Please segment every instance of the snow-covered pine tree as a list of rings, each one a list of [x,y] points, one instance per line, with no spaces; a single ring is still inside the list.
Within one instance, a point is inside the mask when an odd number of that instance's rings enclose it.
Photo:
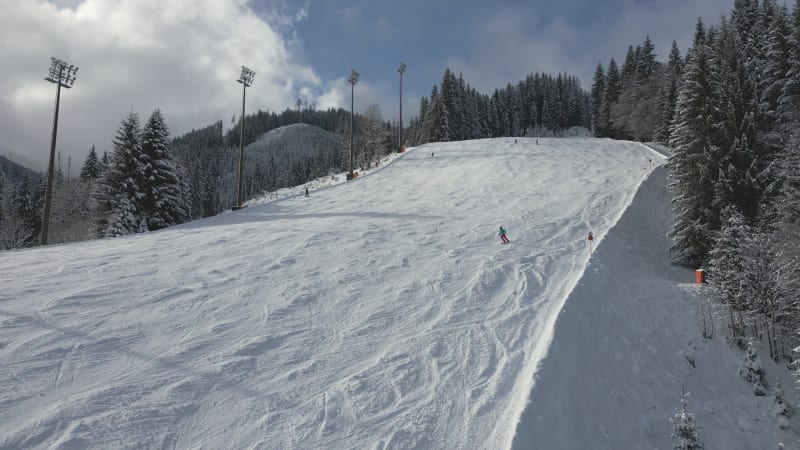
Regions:
[[[92,182],[100,178],[103,170],[102,164],[97,155],[94,144],[93,144],[81,170],[80,177],[81,180],[87,182]]]
[[[601,123],[601,110],[605,88],[605,73],[602,64],[598,62],[593,79],[593,83],[591,89],[592,126],[593,137],[601,137],[605,136],[605,130]]]
[[[716,111],[714,101],[716,82],[711,52],[706,42],[706,34],[702,21],[698,19],[693,47],[689,50],[677,102],[676,113],[670,139],[670,144],[674,153],[667,165],[669,172],[669,185],[675,196],[673,201],[677,219],[670,234],[673,240],[673,263],[698,268],[706,261],[713,242],[714,232],[718,229],[719,213],[712,210],[714,188],[718,175],[715,169],[716,161],[707,159],[718,152],[713,143],[715,132],[711,119]]]
[[[624,62],[623,62],[620,75],[620,81],[622,85],[632,83],[635,78],[638,63],[637,59],[638,53],[631,44],[629,45]]]
[[[451,81],[454,86],[454,94],[452,102],[452,105],[448,105],[448,108],[455,108],[455,113],[450,111],[451,116],[458,122],[456,127],[457,131],[457,139],[464,140],[469,138],[469,121],[468,117],[469,113],[466,108],[466,84],[461,73],[457,79],[452,77]],[[451,141],[456,139],[451,137]]]
[[[722,302],[730,307],[730,327],[734,337],[742,336],[744,332],[744,325],[738,319],[740,313],[748,308],[747,301],[743,287],[744,260],[742,246],[751,232],[742,215],[735,207],[729,206],[723,211],[724,223],[722,228],[715,238],[713,247],[708,264],[709,282],[717,291]]]
[[[510,136],[514,137],[522,135],[522,122],[521,118],[523,114],[522,102],[520,94],[517,88],[509,84],[507,88],[509,95],[509,102],[510,130]]]
[[[184,203],[185,195],[182,191],[182,185],[178,175],[178,169],[169,152],[169,132],[160,109],[156,109],[149,118],[141,133],[142,149],[140,157],[143,173],[141,189],[144,193],[143,204],[143,211],[148,230],[156,230],[182,223],[189,218],[188,206]]]
[[[791,407],[785,403],[783,390],[779,381],[776,380],[774,389],[773,390],[773,404],[771,412],[776,419],[780,428],[784,429],[788,427],[789,423],[788,418],[792,416],[793,411]]]
[[[40,210],[37,206],[36,196],[32,187],[30,177],[26,174],[23,178],[17,185],[11,197],[9,216],[14,215],[16,220],[7,219],[8,225],[13,229],[13,233],[5,238],[5,244],[6,248],[18,248],[27,247],[35,245],[41,226]],[[10,222],[17,222],[13,224]]]
[[[491,137],[492,132],[491,111],[492,111],[491,98],[487,95],[481,94],[477,94],[477,99],[479,111],[480,131],[480,137],[483,138]]]
[[[4,212],[6,208],[5,204],[5,200],[7,196],[5,190],[8,183],[6,175],[4,171],[0,169],[0,223],[1,225],[4,217]]]
[[[479,99],[477,93],[472,89],[468,89],[465,98],[465,108],[467,116],[467,139],[477,139],[482,137],[482,129],[480,117]]]
[[[446,142],[450,141],[450,131],[448,119],[449,115],[444,101],[441,96],[432,94],[431,101],[431,108],[427,116],[428,120],[428,124],[431,142]]]
[[[708,173],[717,176],[715,196],[712,208],[717,216],[724,206],[736,204],[747,219],[754,219],[757,213],[760,200],[760,192],[757,179],[760,175],[760,168],[765,168],[759,158],[763,157],[763,144],[757,138],[758,109],[755,85],[746,68],[747,64],[734,29],[723,19],[713,46],[715,75],[718,84],[713,96],[715,107],[713,116],[713,152],[708,152],[705,159]]]
[[[655,73],[658,64],[656,60],[655,48],[648,34],[643,44],[636,62],[635,81],[637,83],[643,83]]]
[[[669,139],[671,126],[674,119],[678,93],[683,67],[683,62],[676,42],[673,41],[666,67],[659,90],[659,113],[658,111],[659,125],[656,134],[656,139],[660,142],[666,143]]]
[[[449,123],[447,122],[448,112],[439,92],[438,88],[435,84],[432,89],[430,100],[429,107],[425,115],[423,126],[423,134],[425,138],[425,142],[439,142],[448,141],[450,137]]]
[[[761,53],[765,58],[765,67],[760,86],[761,96],[759,106],[766,122],[773,123],[778,122],[778,109],[779,101],[787,81],[787,75],[791,69],[791,64],[789,42],[792,32],[785,7],[779,7],[772,2],[767,1],[762,5],[762,9],[771,8],[775,10],[771,13],[771,24],[762,43]]]
[[[795,127],[800,121],[800,0],[796,0],[792,10],[791,17],[786,21],[790,23],[791,33],[787,40],[788,55],[787,56],[787,64],[789,68],[786,74],[786,79],[780,96],[778,102],[778,110],[779,122],[782,124],[794,124]]]
[[[501,121],[500,114],[501,116],[500,95],[499,90],[495,90],[488,103],[488,117],[487,121],[489,126],[490,133],[490,137],[497,137],[501,136]]]
[[[765,384],[765,372],[755,346],[754,340],[752,338],[748,340],[746,352],[744,356],[743,364],[739,372],[742,377],[753,385],[753,391],[756,396],[765,396],[767,391]]]
[[[605,79],[605,89],[603,95],[603,100],[601,108],[601,118],[600,122],[602,127],[606,132],[606,136],[614,138],[618,137],[618,133],[611,124],[611,108],[617,101],[622,91],[622,82],[617,64],[613,58],[609,62]]]
[[[677,450],[696,450],[703,449],[704,446],[700,439],[698,426],[693,413],[689,412],[688,405],[688,401],[689,393],[682,390],[681,397],[681,408],[675,413],[671,419],[673,426],[672,438],[675,444],[673,448]]]
[[[121,123],[113,142],[113,151],[110,157],[109,167],[98,186],[95,196],[97,210],[99,215],[98,224],[102,236],[116,236],[147,231],[147,226],[143,202],[146,194],[142,191],[143,169],[141,162],[141,132],[138,114],[130,113]]]
[[[427,97],[423,96],[420,101],[420,106],[417,125],[417,132],[415,136],[415,145],[419,145],[430,142],[429,135],[426,134],[425,124],[427,120],[427,115],[429,111],[430,107],[429,101]]]

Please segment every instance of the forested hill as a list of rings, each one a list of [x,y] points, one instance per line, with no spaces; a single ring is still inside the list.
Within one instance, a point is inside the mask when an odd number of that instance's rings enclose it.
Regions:
[[[31,180],[36,181],[43,176],[42,174],[29,169],[12,161],[4,156],[0,155],[0,173],[2,173],[6,181],[10,183],[19,183],[27,175]]]
[[[336,135],[319,127],[306,124],[296,124],[278,128],[257,137],[245,150],[243,178],[244,199],[256,197],[279,188],[297,185],[327,174],[331,168],[337,166],[338,152]],[[186,168],[186,180],[191,188],[191,210],[199,217],[211,216],[234,205],[238,188],[237,181],[239,150],[234,146],[224,144],[228,139],[223,135],[222,122],[213,125],[173,140],[171,148],[173,154],[182,167]]]
[[[284,126],[302,123],[315,126],[330,132],[344,132],[344,124],[349,126],[350,112],[341,108],[324,110],[317,110],[307,105],[303,108],[293,109],[287,109],[280,113],[271,112],[260,110],[252,114],[246,114],[244,118],[244,144],[248,145],[254,142],[265,133]],[[209,146],[238,146],[241,124],[239,120],[233,120],[229,130],[224,131],[223,122],[219,121],[213,124],[187,133],[172,140],[172,146],[187,144],[194,146],[200,145]],[[360,121],[360,115],[356,113],[356,120]]]

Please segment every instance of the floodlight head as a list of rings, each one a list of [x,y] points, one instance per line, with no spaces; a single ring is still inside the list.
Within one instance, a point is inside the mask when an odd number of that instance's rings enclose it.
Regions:
[[[359,73],[354,70],[351,70],[351,74],[347,81],[349,81],[351,85],[355,85],[358,82],[359,78]]]
[[[401,75],[405,72],[406,66],[402,61],[398,70],[398,71]]]
[[[49,76],[45,79],[53,83],[57,83],[66,88],[71,88],[76,78],[76,75],[78,68],[52,56],[51,59],[51,66],[49,70]]]
[[[245,66],[242,66],[242,71],[240,77],[237,82],[244,84],[246,87],[250,87],[253,83],[255,72]]]

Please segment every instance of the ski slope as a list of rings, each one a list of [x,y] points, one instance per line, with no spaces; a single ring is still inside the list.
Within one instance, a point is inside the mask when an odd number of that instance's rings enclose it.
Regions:
[[[663,159],[641,144],[593,139],[548,139],[518,138],[432,144],[413,149],[373,173],[346,183],[259,204],[231,213],[144,235],[1,253],[0,264],[0,448],[354,448],[358,449],[421,448],[509,448],[533,384],[534,374],[551,341],[556,317],[589,263],[588,232],[593,231],[595,248],[630,204],[640,184]],[[496,231],[502,224],[512,243],[501,246]]]
[[[695,285],[693,270],[669,264],[671,241],[667,236],[674,222],[666,169],[659,167],[641,186],[632,203],[595,252],[578,285],[572,290],[557,320],[551,346],[537,368],[529,402],[519,422],[511,450],[560,449],[673,449],[676,443],[671,436],[673,427],[669,420],[681,406],[681,392],[688,392],[688,411],[695,415],[701,441],[707,449],[749,450],[758,449],[799,449],[800,416],[776,418],[772,413],[774,396],[755,397],[752,386],[738,374],[745,354],[726,341],[729,309],[709,301],[707,285]],[[796,382],[785,364],[770,360],[766,344],[759,351],[770,389],[780,380],[787,404],[797,405],[793,387]],[[705,326],[712,338],[703,338],[703,317],[710,321]]]

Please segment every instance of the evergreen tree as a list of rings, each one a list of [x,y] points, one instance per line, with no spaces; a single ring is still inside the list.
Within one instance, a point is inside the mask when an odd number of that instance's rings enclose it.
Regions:
[[[116,236],[147,231],[147,223],[145,215],[144,199],[146,194],[142,189],[144,174],[144,169],[142,165],[142,154],[141,133],[138,115],[131,112],[122,122],[113,141],[113,152],[110,158],[109,167],[97,189],[96,200],[96,206],[99,216],[98,224],[100,233],[104,236]]]
[[[5,190],[8,183],[5,172],[2,170],[0,170],[0,228],[2,228],[3,221],[4,217],[6,195]]]
[[[792,32],[785,8],[780,8],[770,2],[764,2],[763,9],[772,8],[772,23],[764,40],[761,54],[766,58],[765,69],[761,82],[760,91],[761,89],[760,109],[766,121],[773,123],[779,121],[778,107],[781,95],[788,80],[788,75],[791,70],[790,40]]]
[[[605,136],[605,130],[600,122],[601,110],[603,103],[603,95],[605,91],[606,81],[606,76],[602,64],[597,63],[597,67],[594,72],[594,78],[592,78],[592,90],[591,94],[592,112],[592,134],[597,137]]]
[[[753,385],[753,393],[757,396],[762,396],[766,395],[765,376],[765,371],[762,365],[755,346],[753,339],[748,340],[747,349],[744,357],[743,364],[739,372],[742,377]]]
[[[459,140],[463,139],[464,117],[458,101],[458,88],[456,79],[448,67],[445,71],[441,84],[441,88],[439,96],[440,101],[446,114],[447,132],[447,140]],[[442,132],[437,133],[440,137]]]
[[[430,137],[430,142],[445,142],[450,141],[450,131],[447,107],[443,98],[437,92],[435,87],[431,97],[431,105],[426,124],[427,133]]]
[[[613,138],[618,137],[618,133],[613,127],[611,119],[611,110],[613,105],[617,102],[622,90],[622,82],[618,68],[614,59],[612,58],[609,63],[605,80],[605,89],[603,95],[603,100],[601,108],[601,118],[600,122],[602,129],[606,130],[606,135]]]
[[[635,82],[640,84],[644,82],[655,73],[657,66],[655,50],[654,46],[649,36],[647,36],[641,48],[636,62],[635,73]]]
[[[791,32],[787,39],[787,67],[786,78],[779,97],[777,109],[780,123],[785,124],[796,124],[800,123],[800,0],[796,0],[789,19]]]
[[[739,312],[747,310],[747,299],[745,295],[743,274],[745,270],[746,263],[744,255],[744,247],[747,239],[752,232],[751,228],[746,224],[743,216],[735,207],[729,206],[722,212],[726,218],[723,226],[715,239],[713,249],[710,253],[710,257],[708,265],[709,281],[716,289],[722,302],[728,305],[731,310],[731,326],[734,336],[740,336],[743,332],[744,324],[739,323],[733,311]]]
[[[656,136],[657,140],[661,142],[667,142],[669,138],[671,125],[674,118],[677,101],[678,91],[682,74],[683,64],[677,44],[673,40],[671,50],[659,93],[659,125]]]
[[[675,442],[674,449],[683,450],[697,450],[705,448],[700,439],[697,424],[693,413],[688,412],[688,402],[689,392],[682,392],[681,399],[681,409],[672,417],[673,429],[672,437]]]
[[[637,53],[632,45],[629,45],[624,62],[623,63],[620,78],[621,76],[620,83],[623,84],[629,83],[634,80],[637,69],[638,64],[637,57]]]
[[[140,189],[144,195],[142,203],[142,210],[148,230],[156,230],[185,222],[190,215],[184,202],[185,195],[182,191],[182,186],[178,176],[178,170],[169,152],[169,133],[161,111],[157,108],[151,115],[144,127],[141,135],[142,149],[140,157],[142,172],[142,185]]]
[[[789,425],[788,417],[791,417],[793,410],[790,406],[785,403],[784,398],[784,393],[779,381],[776,381],[773,393],[774,398],[771,413],[776,418],[781,429],[786,429]]]
[[[87,182],[93,181],[99,179],[103,170],[102,164],[97,155],[94,144],[93,144],[81,170],[80,179]]]
[[[427,116],[430,108],[429,101],[427,97],[423,96],[420,101],[420,104],[418,120],[418,130],[416,135],[415,140],[416,145],[420,145],[425,143],[430,142],[429,136],[426,132],[425,125],[427,120]]]
[[[15,248],[35,246],[41,231],[42,221],[42,211],[44,200],[45,181],[41,182],[37,188],[32,187],[29,175],[25,174],[13,193],[11,199],[9,215],[14,214],[17,224],[10,226],[15,229],[10,239],[4,236],[4,247],[9,248]]]
[[[688,52],[683,81],[678,96],[675,119],[670,141],[674,153],[668,164],[670,185],[675,195],[673,202],[677,218],[671,234],[674,243],[672,249],[675,264],[698,267],[705,262],[712,243],[714,233],[718,228],[719,216],[711,209],[714,198],[714,188],[717,178],[716,161],[709,157],[718,153],[713,143],[714,125],[711,120],[715,114],[714,93],[716,83],[712,65],[712,58],[702,22],[698,19],[693,47]]]

